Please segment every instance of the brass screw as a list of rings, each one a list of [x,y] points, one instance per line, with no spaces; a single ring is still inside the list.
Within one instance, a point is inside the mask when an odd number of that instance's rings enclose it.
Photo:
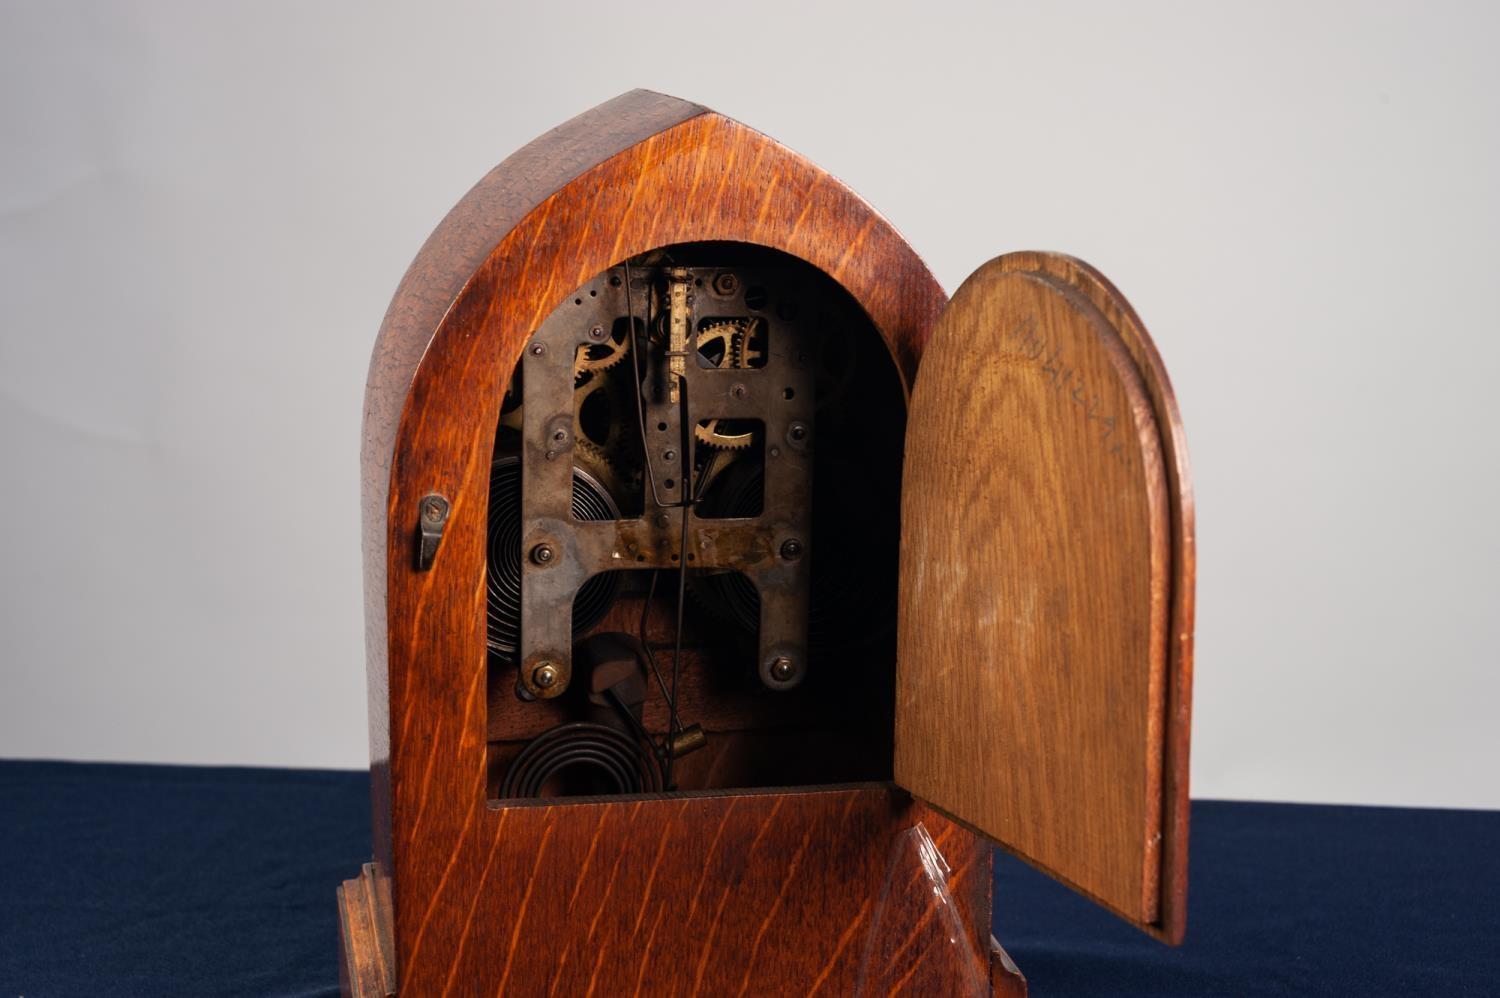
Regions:
[[[539,664],[532,673],[532,681],[535,686],[541,689],[549,689],[555,685],[560,677],[560,671],[554,663],[549,661]]]
[[[786,656],[779,656],[772,662],[770,670],[772,677],[779,682],[787,682],[796,675],[796,667],[792,659]]]
[[[548,564],[554,560],[555,552],[553,548],[547,543],[540,543],[533,548],[530,554],[531,559],[535,564],[542,565]]]

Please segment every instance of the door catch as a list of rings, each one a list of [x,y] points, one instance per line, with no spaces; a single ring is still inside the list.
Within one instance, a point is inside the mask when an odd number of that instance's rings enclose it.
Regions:
[[[424,571],[430,569],[435,560],[437,552],[450,512],[450,503],[443,495],[435,493],[424,496],[419,505],[419,519],[418,528],[419,540],[417,562],[417,570]]]

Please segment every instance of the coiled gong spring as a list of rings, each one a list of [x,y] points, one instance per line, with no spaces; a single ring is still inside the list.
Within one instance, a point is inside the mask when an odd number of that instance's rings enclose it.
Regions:
[[[501,456],[492,463],[488,516],[487,587],[488,648],[506,662],[514,662],[518,648],[521,617],[521,464],[518,455]],[[609,572],[591,577],[580,588],[574,600],[572,629],[575,635],[591,629],[608,613],[620,590],[621,573]],[[618,507],[601,482],[578,467],[573,468],[572,514],[578,520],[594,521],[619,519]]]
[[[574,722],[553,728],[529,742],[511,764],[500,787],[500,798],[507,799],[604,794],[656,793],[662,790],[664,781],[660,763],[647,746],[616,728],[593,722]]]

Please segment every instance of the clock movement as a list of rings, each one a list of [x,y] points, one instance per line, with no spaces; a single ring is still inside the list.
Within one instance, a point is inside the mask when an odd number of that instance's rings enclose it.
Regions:
[[[1165,942],[1178,942],[1185,926],[1188,746],[1194,565],[1192,511],[1180,421],[1163,367],[1139,318],[1111,284],[1083,262],[1050,253],[1011,253],[984,264],[950,300],[898,232],[836,179],[760,133],[697,105],[638,90],[581,115],[514,154],[479,182],[438,226],[401,282],[379,335],[368,379],[362,466],[374,860],[339,890],[344,989],[352,995],[1024,993],[1025,982],[991,934],[991,843],[998,843]]]

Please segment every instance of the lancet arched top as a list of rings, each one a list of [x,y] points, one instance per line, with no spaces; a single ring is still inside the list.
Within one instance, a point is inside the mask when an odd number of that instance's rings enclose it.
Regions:
[[[366,460],[387,463],[408,392],[431,344],[470,303],[505,307],[508,317],[529,331],[571,288],[620,260],[661,245],[707,239],[751,242],[790,252],[829,273],[853,294],[882,331],[908,384],[923,340],[947,298],[934,278],[891,224],[837,179],[771,138],[702,106],[638,89],[585,112],[527,145],[487,174],[445,217],[414,260],[392,300],[373,353],[366,397]],[[500,321],[486,325],[490,337],[503,335],[511,323]]]
[[[520,150],[480,181],[445,218],[418,254],[392,301],[376,345],[367,386],[363,464],[367,642],[377,859],[398,862],[405,846],[387,840],[390,812],[423,806],[425,836],[458,831],[435,827],[482,807],[485,703],[483,548],[489,457],[504,390],[527,338],[568,293],[617,262],[661,246],[702,240],[756,243],[798,257],[835,278],[865,310],[887,343],[905,384],[947,297],[912,249],[887,221],[837,179],[765,135],[695,104],[636,90],[585,113]],[[412,555],[418,503],[430,491],[449,497],[451,511],[437,560],[429,571],[416,572]]]

